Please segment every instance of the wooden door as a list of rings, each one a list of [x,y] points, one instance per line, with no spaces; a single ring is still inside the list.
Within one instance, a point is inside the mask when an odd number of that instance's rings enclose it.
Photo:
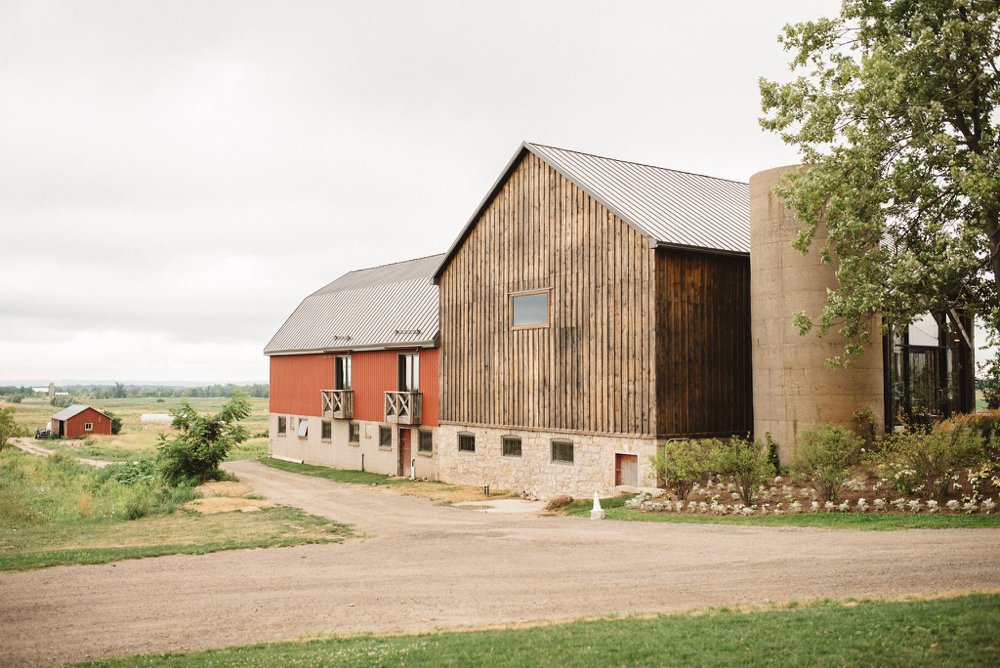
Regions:
[[[615,485],[637,487],[638,485],[638,455],[615,454]]]
[[[410,476],[411,452],[411,430],[407,428],[399,428],[399,456],[398,475],[403,476]]]

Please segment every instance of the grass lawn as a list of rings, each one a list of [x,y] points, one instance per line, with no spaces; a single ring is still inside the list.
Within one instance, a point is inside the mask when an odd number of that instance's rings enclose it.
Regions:
[[[200,652],[132,657],[82,665],[117,666],[277,666],[281,665],[420,666],[742,666],[899,666],[909,668],[925,666],[996,666],[1000,657],[1000,595],[976,595],[948,599],[895,602],[831,602],[744,612],[721,609],[681,615],[584,621],[524,629],[465,632],[450,632],[400,636],[352,636],[302,642],[263,644]]]
[[[340,541],[351,533],[346,526],[287,507],[272,507],[249,513],[235,512],[206,515],[177,509],[197,494],[190,487],[169,487],[157,480],[128,484],[102,479],[100,471],[64,457],[38,458],[9,448],[0,453],[0,570],[23,570],[64,564],[103,563],[123,559],[178,553],[194,554],[222,550]]]
[[[891,530],[922,528],[991,528],[1000,527],[1000,515],[929,514],[865,513],[806,513],[782,515],[723,516],[668,512],[640,512],[623,507],[628,496],[601,499],[606,519],[632,521],[713,524],[814,527],[836,529]],[[589,518],[593,500],[577,500],[559,510],[565,514]]]
[[[109,461],[121,461],[154,456],[158,434],[162,432],[174,433],[168,425],[143,423],[139,420],[143,413],[167,413],[187,402],[199,413],[215,413],[230,399],[221,397],[163,398],[150,397],[134,398],[81,400],[85,404],[91,405],[100,410],[109,410],[123,419],[122,432],[113,436],[93,436],[80,440],[66,440],[58,439],[36,442],[41,446],[76,456]],[[258,458],[267,452],[268,398],[251,398],[252,414],[243,422],[254,437],[230,455],[229,460]],[[46,397],[28,397],[18,404],[0,402],[0,406],[12,406],[15,410],[15,420],[33,435],[36,429],[45,426],[53,414],[62,409],[51,406]]]

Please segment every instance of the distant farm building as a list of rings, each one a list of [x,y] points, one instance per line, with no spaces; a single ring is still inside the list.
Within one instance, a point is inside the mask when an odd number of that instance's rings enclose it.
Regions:
[[[172,424],[173,416],[168,413],[143,413],[140,417],[140,422],[144,424]]]
[[[111,435],[111,418],[103,412],[86,405],[74,404],[53,415],[51,419],[51,431],[53,435],[66,438],[77,438],[92,435]]]

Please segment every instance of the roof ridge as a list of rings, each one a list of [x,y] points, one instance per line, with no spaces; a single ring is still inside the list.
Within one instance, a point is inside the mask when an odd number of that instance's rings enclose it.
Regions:
[[[524,141],[526,145],[552,149],[588,156],[596,158],[629,164],[671,172],[743,185],[748,185],[748,182],[731,179],[684,170],[675,169],[651,164],[601,155],[594,153],[565,148],[534,142]]]
[[[439,256],[443,256],[446,253],[436,253],[431,255],[408,259],[409,260],[402,260],[361,268],[351,270],[345,273],[343,276],[357,272],[366,271],[397,265],[424,260]]]

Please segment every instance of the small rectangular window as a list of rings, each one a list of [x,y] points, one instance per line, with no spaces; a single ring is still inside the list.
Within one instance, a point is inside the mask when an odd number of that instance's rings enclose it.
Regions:
[[[89,422],[86,422],[84,426],[85,431],[92,431],[93,429],[93,423]]]
[[[283,416],[279,416],[277,419],[277,431],[278,435],[284,436],[286,434],[287,426],[287,419]]]
[[[537,291],[511,295],[512,327],[517,328],[544,327],[549,325],[549,290]]]
[[[390,427],[380,426],[379,431],[379,447],[392,447],[392,430]]]
[[[503,437],[502,442],[502,455],[508,457],[522,457],[522,445],[520,437]]]
[[[551,445],[551,456],[553,462],[574,463],[574,443],[570,441],[552,440]]]
[[[458,439],[458,450],[462,452],[475,452],[476,448],[475,443],[475,436],[472,434],[459,434]]]
[[[332,441],[332,425],[331,421],[327,420],[323,420],[321,424],[321,440],[328,442]]]
[[[308,428],[309,424],[307,419],[299,419],[297,433],[299,438],[304,438],[308,436]]]
[[[433,446],[433,435],[431,431],[424,430],[420,430],[419,434],[418,451],[428,453],[432,452]]]
[[[352,421],[349,425],[349,442],[356,444],[360,442],[360,424]]]

